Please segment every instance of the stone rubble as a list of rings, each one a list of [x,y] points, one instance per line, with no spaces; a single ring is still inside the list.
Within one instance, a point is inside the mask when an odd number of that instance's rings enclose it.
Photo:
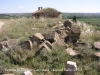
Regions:
[[[90,33],[91,31],[91,33],[94,32],[87,28],[87,27],[85,23],[77,21],[75,24],[74,22],[70,20],[66,20],[63,25],[62,23],[61,25],[61,23],[60,21],[58,26],[55,26],[52,28],[57,29],[55,31],[47,33],[35,33],[31,38],[30,36],[28,41],[25,41],[18,44],[17,41],[17,39],[12,39],[5,41],[0,42],[0,49],[2,49],[4,51],[8,51],[9,48],[15,45],[19,45],[23,50],[27,49],[28,50],[34,49],[34,43],[36,43],[38,48],[37,53],[36,51],[36,55],[40,53],[42,49],[43,51],[44,47],[48,52],[51,52],[53,47],[55,47],[57,45],[61,45],[65,47],[66,49],[65,48],[66,53],[67,53],[71,56],[75,56],[80,55],[82,54],[78,51],[74,50],[75,48],[74,49],[67,46],[69,46],[68,44],[70,43],[74,45],[76,47],[83,46],[90,49],[93,47],[88,43],[86,42],[78,42],[78,41],[80,37],[80,35],[86,34],[86,35]],[[77,70],[77,66],[75,62],[69,61],[68,60],[66,67],[66,69],[71,69],[71,71],[65,71],[65,75],[75,75],[75,74]],[[98,49],[99,51],[100,49],[100,42],[94,42],[94,48]],[[95,55],[98,59],[99,57],[99,63],[100,61],[100,52],[98,53],[94,53],[94,57]],[[30,71],[26,71],[25,73],[24,71],[24,75],[33,75]],[[15,75],[13,74],[1,74],[4,75]],[[38,28],[33,28],[33,30],[37,29]]]

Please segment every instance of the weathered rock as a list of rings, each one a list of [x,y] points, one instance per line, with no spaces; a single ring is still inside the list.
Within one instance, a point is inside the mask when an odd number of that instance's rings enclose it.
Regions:
[[[70,20],[66,20],[64,23],[65,28],[69,31],[72,25],[72,22]]]
[[[59,44],[57,45],[61,45],[65,46],[65,43],[63,38],[66,36],[66,32],[62,30],[62,31],[55,32],[51,32],[47,34],[48,33],[45,33],[41,34],[45,37],[43,38],[48,41],[52,44],[55,42]],[[58,35],[58,33],[59,33],[59,34]]]
[[[8,51],[10,47],[11,48],[13,46],[18,44],[18,40],[16,39],[11,39],[9,40],[0,42],[0,49],[2,49],[4,51]]]
[[[78,25],[74,25],[70,27],[72,28],[70,30],[74,33],[81,33],[81,30],[79,26]]]
[[[94,42],[94,46],[95,48],[100,50],[100,42]]]
[[[21,48],[26,50],[27,49],[32,49],[33,48],[33,44],[32,44],[31,40],[27,40],[29,41],[25,41],[19,44],[21,47]]]
[[[40,46],[39,44],[39,50],[35,53],[37,54],[35,55],[40,54],[41,50],[45,49],[44,48],[49,52],[53,51],[52,50],[52,44],[48,41],[45,40]]]
[[[24,74],[25,75],[34,75],[29,71],[25,71]]]
[[[58,26],[54,26],[51,28],[56,29],[58,28]]]
[[[65,74],[63,75],[76,75],[77,67],[77,66],[76,62],[71,61],[67,61],[66,69],[65,70]]]
[[[71,40],[73,43],[77,42],[78,38],[79,39],[81,32],[81,30],[79,26],[75,25],[71,26],[71,27],[69,31],[68,36]]]
[[[71,48],[67,48],[66,51],[69,55],[74,56],[80,55],[80,53],[79,52],[74,50]]]
[[[55,38],[54,38],[58,45],[66,46],[66,44],[59,34],[56,32],[55,33]]]
[[[93,57],[97,60],[99,61],[99,65],[100,63],[100,52],[94,53],[94,56]]]
[[[43,45],[48,51],[51,51],[52,47],[52,44],[48,41],[46,41],[42,43],[39,47],[40,49]]]
[[[60,26],[58,27],[64,27],[63,23],[62,23],[58,25]]]
[[[65,28],[64,30],[57,30],[56,32],[62,36],[60,37],[64,39],[67,35],[66,32]]]
[[[100,52],[95,53],[93,54],[96,55],[98,57],[100,57]]]
[[[56,40],[54,40],[55,34],[55,32],[51,32],[47,33],[43,33],[42,35],[43,35],[45,40],[50,41],[48,42],[52,43]]]
[[[35,34],[31,37],[30,38],[30,39],[32,43],[36,42],[38,47],[44,40],[44,36],[40,33],[37,33]]]

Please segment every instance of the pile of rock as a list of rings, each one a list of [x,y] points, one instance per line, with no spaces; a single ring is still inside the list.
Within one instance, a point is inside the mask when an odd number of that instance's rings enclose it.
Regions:
[[[12,39],[0,42],[0,49],[2,49],[4,51],[8,51],[9,49],[10,48],[15,45],[19,45],[23,50],[29,50],[34,49],[35,44],[37,45],[38,51],[37,49],[37,54],[41,52],[40,51],[44,49],[44,48],[48,50],[47,51],[51,52],[53,47],[55,47],[57,45],[61,45],[65,47],[67,49],[65,49],[68,54],[72,56],[75,56],[80,54],[79,52],[75,51],[75,47],[83,46],[87,48],[92,48],[90,44],[85,42],[76,42],[79,40],[81,32],[81,23],[74,22],[70,20],[66,20],[62,25],[60,22],[60,25],[56,26],[56,30],[54,31],[43,33],[35,33],[31,38],[30,36],[28,41],[23,41],[25,42],[18,43],[18,39]],[[94,48],[99,49],[100,49],[100,42],[95,42],[94,44]],[[73,44],[74,46],[74,51],[73,48],[68,48],[68,44],[69,42]],[[54,26],[53,28],[55,28]]]
[[[74,22],[70,20],[67,20],[63,23],[65,24],[58,25],[57,29],[54,31],[46,33],[35,33],[31,38],[30,36],[28,41],[26,41],[19,43],[16,42],[17,39],[12,39],[5,41],[0,42],[0,48],[4,51],[6,51],[11,47],[15,45],[19,45],[23,50],[29,50],[34,49],[34,44],[36,44],[38,49],[37,52],[38,53],[45,48],[47,49],[47,51],[51,52],[53,47],[56,47],[54,46],[58,44],[59,45],[65,46],[64,47],[68,48],[68,42],[65,41],[68,41],[72,43],[78,42],[76,41],[78,40],[81,33],[81,31],[78,25],[77,27]]]
[[[41,50],[45,49],[44,48],[49,52],[51,52],[53,47],[55,47],[57,45],[61,45],[65,47],[66,49],[65,48],[66,53],[67,53],[72,56],[82,55],[81,54],[80,52],[75,50],[77,46],[78,47],[85,47],[91,49],[92,47],[89,43],[85,42],[76,42],[79,40],[81,32],[81,27],[79,26],[82,26],[81,23],[78,22],[78,26],[77,23],[70,20],[66,20],[62,26],[62,24],[58,26],[52,27],[55,29],[56,27],[56,30],[52,32],[44,33],[35,33],[31,38],[30,36],[28,41],[23,41],[25,42],[18,43],[18,39],[12,39],[0,42],[0,49],[2,49],[4,51],[8,51],[9,49],[10,48],[15,45],[19,45],[23,50],[30,50],[34,49],[35,43],[38,49],[36,53],[36,55],[40,54]],[[71,69],[71,71],[65,71],[65,75],[75,75],[76,69],[77,71],[77,66],[75,62],[69,61],[68,61],[66,66],[66,70],[69,69]],[[94,46],[93,47],[98,50],[100,50],[100,42],[94,42]],[[94,55],[98,60],[99,58],[99,63],[100,61],[100,52],[98,53],[94,53]],[[74,45],[74,48],[70,48],[68,47],[68,43],[70,43]],[[28,71],[23,73],[25,74],[23,75],[32,75],[32,73]]]

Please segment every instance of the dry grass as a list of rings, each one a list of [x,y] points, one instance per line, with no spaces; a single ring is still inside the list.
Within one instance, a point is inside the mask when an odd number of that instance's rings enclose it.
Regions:
[[[56,46],[53,50],[51,54],[49,53],[45,50],[42,51],[41,54],[36,57],[35,56],[35,51],[38,49],[34,46],[35,48],[29,51],[25,51],[20,49],[20,48],[16,46],[16,47],[10,49],[10,50],[7,54],[4,52],[0,51],[0,74],[2,70],[3,73],[6,67],[7,68],[28,68],[33,69],[44,68],[53,70],[51,69],[56,68],[65,68],[66,61],[70,60],[77,62],[79,69],[82,69],[82,71],[78,71],[77,74],[78,75],[98,75],[100,74],[98,66],[98,61],[94,61],[93,58],[89,57],[87,57],[89,53],[93,53],[93,51],[91,48],[87,53],[87,49],[84,49],[82,52],[84,57],[83,58],[77,57],[72,57],[67,54],[66,55],[65,48],[61,46]],[[39,32],[48,32],[45,30],[51,31],[52,26],[57,25],[61,22],[63,23],[66,20],[52,19],[38,19],[28,18],[22,17],[24,18],[14,19],[4,20],[5,24],[2,28],[0,34],[0,39],[3,39],[5,37],[11,39],[15,39],[15,38],[24,40],[28,40],[29,38],[30,35],[31,37],[34,33]],[[79,39],[85,39],[85,40],[90,42],[93,43],[94,41],[98,41],[100,37],[99,33],[97,31],[90,34],[90,32],[86,33],[87,32],[81,34],[81,38]],[[32,71],[34,75],[63,75],[63,72],[55,72],[51,71],[45,72],[40,72]],[[84,31],[86,31],[88,29],[93,30],[92,27],[88,26],[87,27]],[[16,75],[19,75],[23,72],[16,72],[15,71]],[[88,67],[89,70],[87,70],[87,65]],[[39,29],[34,29],[34,28],[38,28]],[[81,51],[81,48],[80,49]],[[5,66],[2,66],[3,65]]]

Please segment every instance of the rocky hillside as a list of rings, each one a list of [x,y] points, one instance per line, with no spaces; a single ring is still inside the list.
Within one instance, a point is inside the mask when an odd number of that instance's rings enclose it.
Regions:
[[[99,66],[100,60],[99,62],[100,54],[100,31],[94,29],[93,26],[80,21],[77,21],[75,22],[70,19],[64,20],[63,18],[62,20],[56,19],[35,19],[29,18],[29,19],[22,17],[24,18],[15,19],[11,19],[6,21],[1,29],[0,34],[0,73],[2,74],[9,73],[19,75],[23,75],[21,74],[28,75],[25,73],[29,73],[31,75],[69,75],[75,73],[77,74],[75,75],[89,75],[93,74],[94,75],[98,75],[100,74],[99,69],[100,71],[100,64]],[[69,67],[71,70],[72,68],[72,72],[68,71],[66,71]],[[70,66],[71,64],[73,67],[73,68]],[[73,71],[74,68],[76,70],[74,71]]]

